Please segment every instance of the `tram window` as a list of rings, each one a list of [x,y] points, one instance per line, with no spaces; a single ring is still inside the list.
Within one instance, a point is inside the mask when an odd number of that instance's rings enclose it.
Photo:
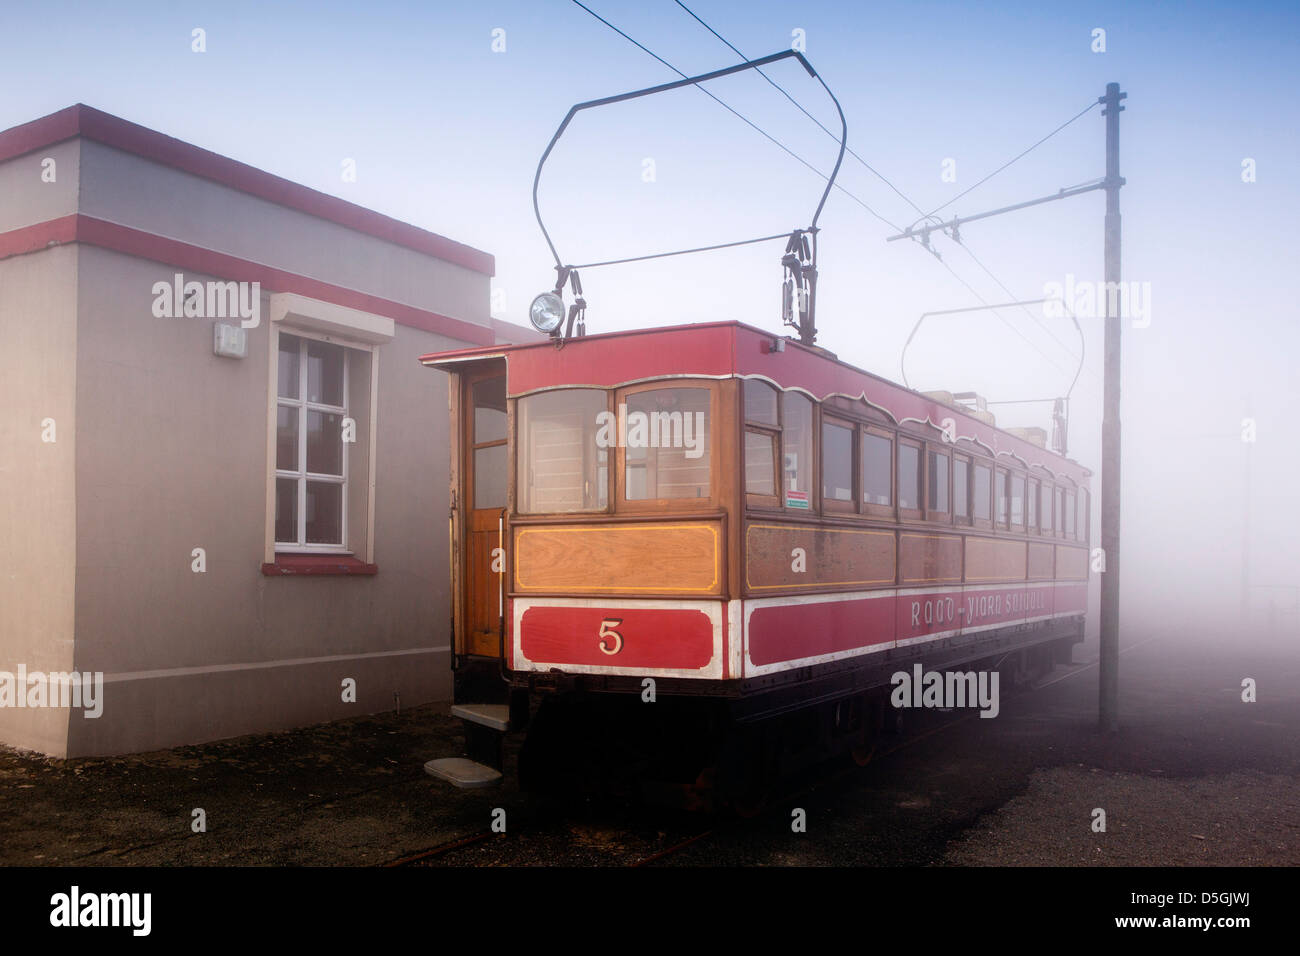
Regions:
[[[745,488],[747,494],[776,497],[776,477],[775,460],[776,434],[754,429],[747,429],[745,433]]]
[[[980,464],[974,464],[973,498],[972,507],[973,517],[978,520],[988,521],[990,517],[990,495],[991,471],[988,466]]]
[[[887,507],[892,507],[893,441],[891,437],[864,430],[861,437],[862,445],[862,495],[864,504]]]
[[[847,507],[836,510],[853,510],[853,428],[827,420],[823,420],[821,441],[823,496],[824,502],[846,503]]]
[[[1081,488],[1079,492],[1078,509],[1078,538],[1082,541],[1088,541],[1090,534],[1089,494],[1087,490]]]
[[[1075,496],[1073,492],[1066,492],[1065,499],[1065,523],[1064,528],[1066,537],[1071,538],[1075,537],[1076,525],[1075,502]]]
[[[997,527],[1006,527],[1008,515],[1008,473],[1002,469],[997,469],[995,479],[996,521]]]
[[[625,395],[627,436],[619,436],[624,447],[624,499],[629,500],[704,499],[710,498],[710,434],[709,419],[711,395],[708,388],[652,388]]]
[[[928,453],[928,511],[941,518],[945,518],[949,509],[949,460],[947,455],[931,449]]]
[[[1026,484],[1025,475],[1013,474],[1010,479],[1010,524],[1014,527],[1023,528],[1025,524],[1025,515],[1024,504]]]
[[[953,460],[953,508],[954,516],[959,519],[969,519],[970,492],[970,470],[968,460],[956,455]]]
[[[785,507],[806,511],[811,509],[813,438],[813,406],[811,400],[798,392],[783,392],[782,397],[782,441],[783,459],[782,466]]]
[[[1027,525],[1032,530],[1037,528],[1038,522],[1038,505],[1040,494],[1040,481],[1037,479],[1031,479],[1028,485],[1028,489],[1026,498],[1027,516]]]
[[[1054,511],[1056,515],[1056,526],[1058,535],[1063,534],[1065,526],[1064,517],[1064,489],[1058,485],[1055,489],[1055,496]]]
[[[899,441],[898,471],[898,501],[900,509],[920,510],[921,505],[921,486],[920,453],[919,447],[906,441]]]
[[[1053,510],[1052,503],[1053,493],[1052,486],[1048,483],[1044,482],[1041,487],[1040,506],[1042,530],[1043,534],[1050,534],[1053,528]]]
[[[607,394],[599,389],[563,389],[526,396],[518,401],[517,481],[516,496],[518,512],[528,514],[540,514],[606,510],[608,502],[608,449],[615,439],[601,426],[609,416]]]
[[[743,387],[745,418],[747,422],[764,425],[774,428],[778,427],[777,392],[773,387],[763,382],[754,380],[745,380]]]

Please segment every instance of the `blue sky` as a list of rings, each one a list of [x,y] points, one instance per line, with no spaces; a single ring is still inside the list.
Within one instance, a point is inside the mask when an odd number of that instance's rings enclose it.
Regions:
[[[1210,586],[1222,577],[1197,540],[1239,541],[1243,416],[1259,419],[1254,508],[1260,573],[1298,584],[1293,442],[1286,423],[1297,399],[1294,217],[1300,200],[1296,3],[745,3],[699,0],[688,5],[751,58],[790,47],[792,30],[804,30],[808,56],[845,107],[852,147],[925,210],[945,202],[1095,100],[1114,79],[1129,93],[1122,134],[1125,279],[1151,283],[1152,325],[1125,331],[1126,528],[1139,566],[1188,574]],[[552,262],[532,215],[530,193],[536,160],[571,103],[672,80],[675,75],[568,1],[475,3],[151,3],[6,5],[0,15],[0,129],[81,102],[492,252],[498,263],[496,315],[522,322],[530,298],[553,281]],[[542,181],[542,206],[565,259],[586,261],[774,233],[807,224],[822,181],[693,89],[584,115],[558,147]],[[891,228],[836,192],[821,218],[820,342],[855,364],[897,379],[899,349],[920,312],[977,304],[972,293],[914,242],[885,243]],[[592,332],[729,317],[777,329],[781,247],[772,244],[584,273]],[[918,387],[976,388],[995,401],[1060,394],[1072,373],[1077,345],[1070,326],[1013,309],[994,314],[933,321],[910,349],[907,374]],[[1099,192],[964,228],[965,249],[937,238],[945,262],[991,303],[1008,299],[970,252],[1020,298],[1038,298],[1049,281],[1101,279],[1103,199]],[[1048,193],[1103,175],[1103,121],[1097,108],[944,212],[965,215]],[[735,63],[738,58],[671,0],[593,0],[587,5],[682,70],[695,74]],[[722,80],[710,88],[817,167],[829,169],[836,145],[760,78]],[[1101,322],[1085,320],[1086,367],[1075,393],[1073,454],[1099,468]],[[887,220],[903,226],[917,218],[911,206],[849,156],[840,182]],[[828,127],[835,115],[820,88],[788,62],[770,73]],[[1045,424],[1045,407],[1001,407],[1000,421]],[[1194,537],[1184,515],[1216,501]],[[207,52],[191,52],[191,30],[206,30]],[[357,160],[357,182],[341,181],[343,159]],[[1255,159],[1257,182],[1242,183],[1241,162]],[[1106,52],[1091,51],[1093,29],[1106,29]],[[941,180],[943,160],[955,160],[956,182]],[[493,30],[505,30],[505,52],[492,52]],[[644,182],[645,159],[654,160],[655,181]]]

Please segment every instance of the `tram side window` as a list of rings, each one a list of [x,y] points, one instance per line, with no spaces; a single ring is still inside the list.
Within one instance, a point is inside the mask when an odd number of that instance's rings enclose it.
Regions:
[[[877,510],[881,508],[893,508],[893,437],[865,429],[861,435],[862,481],[862,497],[865,510]]]
[[[960,456],[954,456],[953,463],[953,514],[958,520],[969,519],[970,489],[970,469],[968,460]]]
[[[907,441],[900,440],[898,450],[898,509],[919,511],[921,504],[921,486],[920,447]]]
[[[974,518],[983,521],[988,521],[990,517],[990,498],[991,470],[987,465],[975,464],[973,471],[974,476],[972,509]]]
[[[778,399],[776,389],[760,381],[746,380],[743,385],[745,428],[745,489],[747,494],[775,499],[777,492],[776,482],[777,468],[776,462],[779,437]]]
[[[822,461],[823,503],[835,510],[853,510],[854,490],[853,446],[854,428],[825,419],[822,425],[822,440],[821,449]]]
[[[627,435],[621,439],[624,444],[624,498],[629,501],[679,499],[706,499],[710,497],[710,389],[685,387],[649,389],[625,395]]]
[[[1067,538],[1071,538],[1075,537],[1076,524],[1075,501],[1075,496],[1073,492],[1066,492],[1065,499],[1065,534]]]
[[[1052,504],[1053,492],[1051,484],[1044,482],[1041,487],[1040,508],[1042,525],[1041,529],[1044,534],[1051,534],[1053,527],[1053,509]]]
[[[1078,523],[1077,530],[1079,540],[1086,542],[1089,538],[1090,532],[1089,494],[1087,490],[1081,488],[1079,492],[1078,507]]]
[[[781,397],[783,426],[782,431],[784,505],[788,508],[806,511],[811,510],[812,499],[811,492],[813,480],[813,406],[811,400],[798,392],[783,392]]]
[[[1008,516],[1008,473],[1002,469],[997,469],[995,483],[995,497],[997,505],[996,518],[997,527],[1006,527]]]
[[[928,453],[928,517],[946,519],[949,508],[949,459],[947,454],[931,449]]]
[[[1054,511],[1056,515],[1056,526],[1058,535],[1063,534],[1065,526],[1064,515],[1064,489],[1058,485],[1055,489],[1055,498]]]
[[[1028,484],[1026,500],[1027,514],[1027,524],[1030,530],[1035,530],[1038,525],[1038,507],[1040,496],[1040,488],[1041,482],[1037,479],[1031,479]]]
[[[542,514],[605,510],[608,502],[608,445],[600,433],[604,418],[608,416],[606,392],[596,389],[564,389],[526,396],[518,401],[517,483],[516,494],[518,512],[526,514]]]
[[[1012,474],[1010,481],[1011,490],[1010,495],[1010,522],[1013,527],[1023,529],[1025,525],[1025,517],[1024,504],[1026,484],[1025,476],[1017,474]]]

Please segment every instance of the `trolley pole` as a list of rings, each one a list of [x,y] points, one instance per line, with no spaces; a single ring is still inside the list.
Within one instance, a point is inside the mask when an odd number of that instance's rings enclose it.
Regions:
[[[1121,462],[1120,395],[1121,373],[1121,326],[1119,283],[1121,279],[1121,224],[1119,192],[1124,182],[1119,173],[1119,114],[1124,108],[1121,103],[1127,94],[1120,92],[1119,83],[1109,83],[1100,101],[1104,107],[1106,138],[1106,206],[1104,226],[1104,276],[1107,290],[1104,341],[1104,404],[1102,433],[1101,545],[1104,551],[1105,568],[1101,583],[1099,684],[1099,722],[1102,733],[1118,731],[1118,695]]]

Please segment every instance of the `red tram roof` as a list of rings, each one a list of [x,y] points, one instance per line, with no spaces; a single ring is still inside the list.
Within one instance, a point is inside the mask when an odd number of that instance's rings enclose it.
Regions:
[[[944,417],[956,420],[958,438],[974,440],[996,456],[1008,455],[1084,484],[1092,472],[1075,462],[980,420],[967,413],[832,357],[830,354],[736,321],[727,321],[607,333],[569,339],[559,348],[551,342],[479,347],[426,354],[419,359],[425,366],[450,370],[464,364],[500,357],[506,360],[507,391],[511,398],[559,387],[615,388],[643,381],[668,378],[755,378],[765,380],[784,390],[798,390],[818,401],[834,396],[865,401],[899,423],[928,424],[939,430]],[[783,351],[773,351],[770,345],[779,339],[785,345]]]

